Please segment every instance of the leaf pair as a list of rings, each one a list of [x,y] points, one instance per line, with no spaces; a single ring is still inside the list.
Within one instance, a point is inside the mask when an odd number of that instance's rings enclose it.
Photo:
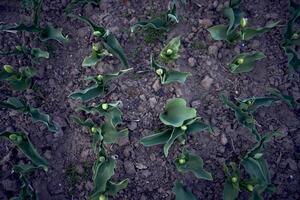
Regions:
[[[279,22],[271,23],[267,24],[265,27],[253,28],[247,27],[248,23],[248,19],[247,18],[243,18],[243,13],[240,9],[239,7],[240,1],[231,1],[230,6],[224,9],[224,14],[229,20],[229,24],[227,25],[217,25],[209,28],[208,30],[214,40],[224,40],[230,43],[232,43],[239,40],[249,40],[261,34],[265,33],[269,31],[273,28],[277,26]]]
[[[101,39],[101,42],[105,49],[107,49],[109,53],[113,54],[115,56],[120,60],[122,64],[125,68],[129,68],[129,64],[127,58],[123,49],[119,42],[112,32],[111,32],[103,27],[98,25],[88,18],[83,16],[79,16],[71,14],[67,15],[69,16],[78,19],[82,21],[90,26],[93,32],[93,35],[98,38]]]
[[[87,113],[97,113],[105,117],[104,123],[100,126],[99,126],[90,119],[88,119],[84,121],[77,117],[74,117],[75,122],[79,124],[80,125],[87,127],[90,131],[92,135],[93,147],[94,151],[99,152],[101,151],[103,143],[107,144],[116,143],[119,138],[124,137],[128,135],[128,129],[126,129],[118,130],[117,126],[122,122],[122,116],[121,118],[122,113],[118,107],[119,106],[119,102],[115,103],[108,104],[106,103],[97,106],[82,107],[77,110],[81,110]]]
[[[86,80],[90,80],[95,83],[91,86],[83,90],[76,91],[70,94],[69,97],[70,98],[75,99],[79,99],[83,101],[88,101],[101,96],[105,94],[105,90],[106,90],[110,81],[126,73],[131,70],[132,70],[132,68],[128,68],[130,69],[120,70],[119,72],[111,74],[100,75],[93,77],[87,77]]]
[[[154,17],[149,20],[143,20],[136,23],[136,24],[131,27],[131,32],[135,32],[138,28],[142,28],[144,30],[149,30],[164,31],[168,31],[171,26],[179,22],[178,17],[176,11],[176,5],[174,2],[170,2],[169,5],[168,11],[157,17]]]
[[[0,71],[0,81],[7,81],[12,89],[20,91],[28,89],[31,85],[32,81],[32,77],[33,77],[37,74],[37,70],[31,67],[27,67],[19,68],[18,72],[14,70],[12,66],[8,65],[4,65],[3,69],[4,70]]]
[[[0,133],[0,138],[4,138],[8,140],[18,147],[18,149],[23,152],[26,157],[31,161],[33,165],[24,165],[18,167],[18,172],[26,173],[31,170],[35,168],[43,168],[46,172],[48,169],[48,164],[46,160],[39,155],[39,154],[31,142],[29,138],[25,133],[21,132],[9,132],[5,131],[5,132]]]
[[[39,48],[28,48],[24,46],[16,46],[14,50],[6,52],[4,52],[0,51],[0,55],[6,56],[13,55],[18,55],[22,54],[30,56],[33,59],[45,58],[48,59],[49,57],[49,53],[46,51],[44,51]]]
[[[114,170],[116,166],[116,161],[112,158],[108,158],[100,156],[93,166],[93,174],[94,188],[90,197],[90,200],[93,200],[106,199],[110,196],[114,196],[121,190],[126,188],[128,184],[129,179],[125,179],[117,183],[111,181],[111,177],[115,174]]]
[[[175,98],[167,101],[167,105],[166,105],[164,113],[160,114],[160,119],[167,127],[167,128],[159,132],[149,136],[142,138],[141,143],[145,146],[152,146],[162,144],[164,144],[164,153],[167,158],[169,149],[175,140],[179,140],[184,141],[187,136],[191,134],[197,133],[203,131],[207,131],[212,132],[211,127],[205,123],[200,121],[198,117],[196,117],[196,110],[193,108],[186,107],[186,100],[179,98]]]
[[[180,172],[184,173],[188,172],[192,172],[198,179],[213,180],[211,173],[205,170],[203,167],[204,164],[202,158],[185,150],[176,160],[175,162],[177,170]]]
[[[0,107],[14,110],[25,114],[29,114],[31,116],[32,120],[34,123],[39,122],[41,122],[47,126],[49,131],[53,132],[57,132],[59,130],[55,123],[50,119],[49,115],[43,113],[38,110],[39,109],[34,108],[22,101],[17,98],[13,97],[11,97],[5,102],[0,102]]]
[[[253,70],[256,62],[264,58],[265,58],[265,56],[262,52],[258,52],[254,51],[255,52],[247,53],[243,53],[236,56],[233,59],[229,65],[230,71],[232,73],[244,73],[249,72]]]
[[[84,58],[84,60],[82,64],[83,67],[88,67],[96,65],[99,61],[100,61],[106,56],[113,56],[105,49],[103,49],[101,45],[97,43],[98,44],[93,44],[91,55]]]

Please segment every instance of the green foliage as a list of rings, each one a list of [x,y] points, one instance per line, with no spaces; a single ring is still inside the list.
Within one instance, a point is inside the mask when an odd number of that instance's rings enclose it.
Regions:
[[[87,77],[86,80],[90,80],[95,83],[91,86],[83,90],[76,91],[69,95],[69,98],[76,99],[80,99],[83,101],[88,101],[100,96],[102,96],[107,88],[109,82],[114,79],[126,73],[131,70],[132,70],[132,68],[128,68],[130,69],[120,70],[119,72],[111,74],[99,75],[98,75],[94,77]]]
[[[88,114],[90,113],[94,114],[96,113],[104,117],[104,122],[100,127],[91,119],[82,120],[78,117],[74,117],[75,122],[79,124],[88,128],[92,136],[93,148],[95,152],[100,152],[103,148],[103,143],[108,144],[115,143],[119,138],[124,137],[128,135],[128,129],[118,130],[117,126],[122,122],[122,116],[121,118],[122,113],[119,108],[120,106],[120,102],[115,103],[105,103],[95,106],[81,107],[76,110],[79,111],[83,111]]]
[[[37,109],[32,107],[19,99],[14,97],[10,97],[6,102],[0,102],[0,107],[14,110],[25,114],[29,114],[31,117],[33,122],[41,122],[47,126],[49,131],[53,132],[57,132],[59,130],[55,123],[50,119],[49,115],[45,114],[41,112]]]
[[[82,66],[87,67],[93,66],[95,65],[100,61],[106,56],[113,56],[107,50],[102,48],[102,47],[98,42],[97,44],[93,44],[91,55],[86,57],[85,58],[82,64]]]
[[[18,147],[18,149],[24,153],[27,158],[31,161],[33,165],[29,165],[29,169],[27,165],[27,167],[26,169],[22,168],[22,171],[26,172],[31,170],[34,168],[43,168],[46,172],[48,169],[48,165],[47,161],[42,158],[34,147],[29,138],[25,133],[21,132],[9,132],[5,131],[1,133],[0,134],[0,138],[4,138],[8,140]]]
[[[233,200],[237,198],[240,190],[240,174],[239,170],[234,162],[231,162],[229,166],[230,166],[230,168],[225,165],[224,166],[224,170],[226,177],[226,179],[224,185],[223,196],[223,200]]]
[[[90,19],[86,17],[69,14],[68,16],[78,19],[84,22],[90,26],[93,32],[93,34],[96,38],[100,39],[102,44],[103,44],[104,48],[108,50],[108,52],[116,56],[121,62],[125,68],[129,68],[129,64],[127,58],[123,49],[119,42],[112,32],[111,32],[103,27],[98,25],[95,23]]]
[[[174,2],[170,2],[169,5],[168,11],[160,15],[161,16],[154,17],[148,20],[143,20],[138,22],[134,25],[131,28],[131,32],[135,32],[138,28],[141,28],[146,31],[150,29],[151,30],[164,31],[168,31],[171,26],[179,22],[178,17],[176,11],[176,5]]]
[[[172,190],[175,194],[176,196],[175,200],[196,200],[196,198],[193,193],[186,188],[183,184],[178,181],[176,181],[174,186]]]
[[[248,19],[243,17],[244,13],[240,10],[239,5],[241,1],[230,1],[230,6],[224,9],[224,14],[229,20],[229,24],[227,25],[217,25],[209,28],[208,30],[214,40],[224,40],[230,43],[232,43],[239,40],[249,40],[253,38],[254,37],[269,31],[273,28],[277,26],[279,22],[271,23],[268,24],[264,27],[255,28],[247,27],[248,23]]]
[[[145,146],[152,146],[162,144],[164,144],[164,154],[167,158],[169,149],[176,139],[177,140],[184,141],[188,135],[189,135],[203,131],[207,131],[212,132],[211,127],[205,123],[199,120],[196,116],[196,110],[192,108],[186,107],[186,100],[178,98],[167,100],[167,104],[164,111],[160,116],[160,120],[167,126],[164,130],[158,132],[152,135],[142,138],[141,143]]]
[[[160,79],[161,84],[168,84],[177,82],[180,83],[184,83],[186,79],[190,74],[191,73],[186,72],[182,72],[171,69],[169,69],[160,65],[159,63],[155,61],[152,55],[151,54],[150,60],[150,64],[152,69],[154,69],[156,74]]]
[[[265,58],[265,56],[262,52],[258,52],[254,51],[255,52],[247,53],[243,53],[236,56],[234,58],[229,65],[231,73],[243,73],[252,71],[256,62],[264,58]]]
[[[75,8],[79,6],[83,7],[87,4],[98,5],[100,4],[101,0],[71,0],[67,6],[66,5],[65,12],[68,13],[72,12]]]
[[[48,59],[49,57],[49,53],[46,51],[44,51],[39,48],[28,48],[24,46],[16,46],[13,51],[4,52],[0,51],[0,55],[4,56],[15,55],[26,55],[31,57],[31,59],[35,59],[44,58]]]
[[[180,172],[184,173],[188,172],[192,172],[197,178],[202,179],[209,180],[213,180],[211,173],[210,173],[203,168],[204,163],[203,162],[202,158],[198,156],[188,152],[189,151],[184,151],[176,160],[175,162],[177,170]]]
[[[25,67],[21,68],[20,67],[18,71],[15,71],[12,66],[8,65],[4,65],[3,69],[4,70],[0,71],[0,81],[7,81],[12,89],[19,91],[25,90],[29,88],[31,85],[32,81],[32,77],[34,77],[35,76],[37,72],[36,69],[29,67]]]
[[[296,52],[295,48],[300,45],[300,41],[299,34],[300,30],[296,28],[295,29],[295,24],[296,20],[300,17],[300,4],[293,2],[295,1],[290,0],[289,3],[289,8],[291,17],[290,18],[288,22],[287,27],[284,34],[284,41],[282,45],[283,48],[288,59],[288,67],[290,76],[291,76],[295,73],[300,71],[300,61],[299,57]]]
[[[108,158],[101,156],[100,156],[98,160],[95,163],[93,167],[93,174],[94,188],[90,197],[90,200],[94,200],[105,199],[105,200],[110,196],[114,196],[121,190],[126,188],[128,184],[128,179],[123,180],[117,183],[111,181],[111,178],[114,174],[114,170],[116,166],[116,161],[112,158]]]
[[[160,56],[161,60],[167,63],[168,63],[179,58],[179,49],[181,44],[180,39],[180,37],[175,37],[164,47],[160,53]]]

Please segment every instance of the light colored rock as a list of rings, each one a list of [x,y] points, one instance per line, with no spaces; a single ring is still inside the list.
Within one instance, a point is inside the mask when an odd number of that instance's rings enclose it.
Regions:
[[[197,63],[196,59],[192,57],[191,56],[188,60],[188,63],[190,67],[195,67]]]
[[[201,82],[201,86],[207,90],[209,90],[214,80],[207,75],[205,77]]]

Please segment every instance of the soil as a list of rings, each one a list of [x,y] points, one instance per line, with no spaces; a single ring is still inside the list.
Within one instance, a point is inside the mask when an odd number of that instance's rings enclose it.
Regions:
[[[162,12],[167,9],[168,1],[124,0],[103,0],[100,6],[86,6],[75,11],[88,16],[114,33],[124,48],[134,72],[127,74],[113,83],[115,89],[104,98],[97,98],[94,103],[119,101],[123,102],[123,127],[129,127],[130,132],[129,137],[121,140],[117,144],[109,146],[110,155],[118,155],[115,180],[130,178],[129,186],[112,199],[117,200],[167,200],[174,199],[172,188],[175,180],[180,180],[200,199],[222,199],[224,176],[222,167],[225,162],[235,161],[255,144],[250,132],[235,121],[234,113],[223,105],[219,95],[224,92],[234,98],[242,98],[266,95],[270,88],[275,88],[297,99],[300,98],[300,77],[297,73],[292,81],[288,76],[287,59],[281,46],[283,26],[279,26],[272,31],[247,42],[232,45],[219,41],[213,41],[206,29],[210,26],[227,22],[221,11],[228,2],[221,0],[192,0],[186,5],[180,4],[178,8],[181,22],[152,43],[145,42],[143,32],[130,33],[130,27],[139,19],[144,19]],[[77,200],[87,199],[93,187],[91,167],[95,159],[91,146],[90,136],[87,131],[74,123],[69,117],[77,113],[73,110],[82,103],[69,99],[68,94],[75,90],[87,86],[84,76],[115,71],[121,67],[117,58],[106,58],[94,68],[83,68],[81,64],[84,57],[89,55],[93,41],[89,27],[77,20],[71,19],[63,14],[63,9],[67,6],[68,0],[44,0],[42,11],[42,23],[50,23],[63,28],[63,33],[67,34],[70,40],[66,45],[55,42],[41,43],[28,33],[0,33],[0,50],[8,50],[21,43],[49,50],[51,59],[43,60],[37,65],[38,77],[34,79],[40,93],[29,90],[25,92],[16,92],[9,89],[2,81],[0,87],[0,100],[4,100],[11,95],[21,97],[50,115],[62,127],[58,134],[49,133],[44,125],[32,123],[29,117],[7,110],[0,110],[0,130],[25,130],[38,150],[50,163],[51,167],[47,173],[40,171],[33,172],[31,179],[42,200]],[[215,130],[215,134],[202,133],[188,139],[187,148],[203,158],[207,170],[212,172],[214,178],[212,182],[194,178],[192,174],[181,174],[176,171],[173,161],[180,149],[179,145],[173,145],[168,158],[163,157],[162,146],[147,148],[142,146],[139,141],[142,137],[150,134],[162,126],[158,116],[162,111],[167,99],[173,97],[182,97],[197,109],[199,116],[211,123]],[[259,131],[264,134],[278,129],[286,132],[287,136],[275,139],[268,143],[265,157],[269,164],[272,180],[277,189],[273,196],[266,196],[265,199],[282,199],[291,200],[300,199],[300,120],[296,112],[284,104],[279,103],[259,109],[255,116],[260,126]],[[159,84],[155,75],[149,68],[150,53],[158,55],[163,45],[174,36],[182,36],[181,56],[175,63],[175,68],[192,73],[184,85],[174,84],[163,86]],[[288,15],[288,0],[244,0],[241,6],[254,26],[263,25],[269,21],[281,20],[281,24],[286,24]],[[11,174],[12,164],[28,162],[8,141],[0,140],[0,199],[7,200],[19,191],[20,185],[16,176]],[[252,72],[240,75],[230,74],[227,64],[238,53],[253,50],[262,51],[268,58],[259,61]],[[25,11],[17,0],[1,0],[0,5],[0,22],[11,23],[30,20],[30,13]],[[23,56],[12,56],[0,58],[0,65],[9,64],[16,66],[27,66],[31,61]],[[238,199],[247,199],[247,194],[242,193]]]

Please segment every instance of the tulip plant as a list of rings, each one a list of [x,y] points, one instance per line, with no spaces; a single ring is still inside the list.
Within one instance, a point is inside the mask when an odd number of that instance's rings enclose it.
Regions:
[[[93,167],[93,173],[94,189],[90,197],[90,200],[107,200],[109,196],[114,196],[121,190],[127,187],[128,183],[128,179],[125,179],[118,183],[112,182],[111,178],[114,174],[114,170],[116,166],[116,162],[114,158],[107,155],[106,151],[105,144],[109,144],[116,143],[118,138],[123,137],[128,135],[128,129],[123,129],[119,131],[117,127],[122,121],[121,117],[122,113],[119,108],[121,105],[120,101],[115,103],[103,103],[99,105],[95,105],[83,107],[78,108],[77,111],[82,111],[88,114],[97,114],[100,116],[104,117],[104,123],[99,126],[91,119],[82,120],[77,117],[73,117],[76,123],[83,126],[88,128],[92,136],[93,145],[94,152],[98,154],[98,158]]]
[[[21,183],[21,189],[20,194],[16,197],[10,199],[15,200],[24,199],[29,200],[37,200],[38,198],[37,193],[30,182],[28,177],[29,173],[39,168],[41,168],[46,171],[48,171],[48,162],[43,158],[42,158],[33,145],[30,140],[27,134],[26,134],[22,132],[11,132],[5,131],[1,133],[0,134],[0,138],[3,138],[9,141],[17,147],[31,162],[31,164],[23,164],[15,165],[13,168],[13,172],[19,174],[19,179]]]
[[[17,98],[13,97],[9,98],[8,99],[8,100],[4,102],[0,102],[0,108],[12,109],[25,114],[29,114],[31,117],[33,122],[41,122],[47,126],[49,131],[53,132],[57,132],[59,129],[54,122],[50,119],[49,115],[43,113],[37,109],[32,107],[28,104]]]
[[[252,52],[250,53],[243,53],[236,56],[233,59],[229,65],[230,71],[232,73],[243,73],[252,71],[256,62],[266,57],[265,56],[262,52]]]
[[[162,123],[166,125],[166,128],[163,129],[152,135],[144,137],[141,141],[142,144],[147,147],[162,144],[164,144],[164,154],[167,158],[169,149],[176,139],[183,143],[187,138],[190,135],[204,131],[213,132],[210,126],[203,122],[197,117],[196,113],[197,113],[196,109],[192,108],[186,106],[186,101],[180,98],[168,99],[164,112],[159,117]]]
[[[43,28],[40,24],[40,15],[42,3],[42,0],[26,0],[22,2],[26,2],[25,5],[28,6],[27,8],[31,9],[33,14],[32,13],[33,17],[32,24],[28,25],[23,23],[15,25],[4,24],[0,25],[0,31],[14,32],[21,31],[32,33],[36,33],[41,41],[55,40],[59,42],[66,42],[69,40],[62,33],[62,29],[58,28],[54,28],[52,25],[48,24],[44,27]]]
[[[296,72],[300,72],[300,59],[297,53],[296,52],[295,47],[299,46],[300,44],[299,32],[299,28],[297,29],[295,25],[296,20],[299,18],[300,14],[300,4],[293,2],[295,1],[289,0],[289,6],[291,18],[289,19],[286,30],[284,34],[284,41],[282,46],[285,51],[286,54],[288,59],[288,67],[290,75],[291,75]]]
[[[112,80],[126,73],[131,70],[132,70],[132,68],[128,68],[130,69],[120,70],[119,72],[111,74],[98,75],[93,77],[86,77],[86,80],[89,80],[95,83],[91,86],[83,90],[76,91],[70,94],[69,97],[69,98],[76,99],[80,99],[83,101],[88,101],[100,96],[104,95],[108,88],[108,83]]]
[[[98,43],[95,44],[93,44],[92,49],[91,55],[85,58],[82,64],[83,67],[88,67],[96,65],[99,61],[100,61],[106,56],[114,56],[110,53],[105,49],[103,49],[102,45]]]
[[[238,166],[235,162],[231,162],[228,168],[225,164],[224,170],[226,177],[227,177],[224,184],[223,199],[226,200],[233,200],[237,199],[240,191],[244,189],[250,193],[250,199],[257,199],[262,200],[263,198],[262,194],[265,192],[272,193],[275,191],[275,186],[271,183],[271,179],[269,170],[267,162],[263,157],[264,153],[265,143],[269,142],[274,136],[280,136],[284,135],[280,132],[273,132],[275,133],[263,135],[260,139],[252,149],[243,157]],[[247,174],[249,178],[243,178],[241,171],[240,166],[242,166]]]
[[[265,27],[261,27],[257,28],[248,27],[248,19],[243,17],[244,15],[240,8],[240,4],[241,0],[230,0],[230,2],[229,7],[225,8],[224,10],[224,14],[229,20],[229,24],[227,25],[217,25],[209,28],[208,30],[214,40],[224,40],[230,43],[232,43],[239,40],[249,40],[259,35],[269,31],[273,28],[277,26],[279,22],[271,23],[267,24]]]
[[[127,58],[123,49],[117,39],[112,32],[108,30],[103,27],[98,25],[88,18],[83,16],[80,16],[72,14],[68,14],[69,17],[75,18],[82,21],[90,26],[94,37],[100,40],[105,49],[110,53],[116,56],[121,62],[125,68],[129,68],[129,64]],[[97,47],[95,50],[93,46],[94,52],[93,61],[91,65],[89,62],[88,66],[94,65],[93,63],[97,62],[104,55],[109,55],[109,54],[100,48]]]
[[[18,46],[20,45],[16,46],[15,47],[12,51],[4,52],[0,51],[0,55],[4,56],[15,55],[26,55],[30,57],[34,62],[35,60],[36,59],[43,58],[48,59],[49,57],[49,53],[46,51],[44,51],[39,48],[30,48],[23,46]]]
[[[151,67],[155,72],[156,74],[160,79],[161,84],[168,84],[176,82],[183,83],[184,83],[186,79],[190,74],[191,73],[176,71],[178,70],[169,69],[161,65],[156,61],[154,59],[152,55],[150,57],[150,63]],[[175,37],[164,47],[160,53],[160,58],[163,62],[168,63],[180,57],[179,54],[180,41],[180,37]]]
[[[187,189],[183,184],[178,181],[176,181],[174,186],[172,190],[175,194],[176,196],[175,200],[197,200],[197,199],[192,192]]]
[[[259,107],[265,106],[269,106],[273,103],[275,102],[282,101],[284,102],[291,107],[294,108],[299,104],[293,99],[289,96],[281,94],[279,90],[273,90],[270,95],[263,97],[255,97],[242,100],[239,100],[235,102],[229,100],[229,98],[224,95],[221,96],[224,104],[235,112],[235,116],[238,122],[244,126],[244,127],[248,128],[255,137],[258,142],[261,138],[256,128],[257,123],[254,117],[254,114]]]
[[[32,83],[32,79],[36,74],[37,73],[36,69],[35,69],[31,67],[27,67],[19,68],[18,71],[14,69],[11,65],[4,65],[2,71],[0,71],[0,81],[7,81],[11,88],[15,90],[20,91],[25,90],[31,87]]]

